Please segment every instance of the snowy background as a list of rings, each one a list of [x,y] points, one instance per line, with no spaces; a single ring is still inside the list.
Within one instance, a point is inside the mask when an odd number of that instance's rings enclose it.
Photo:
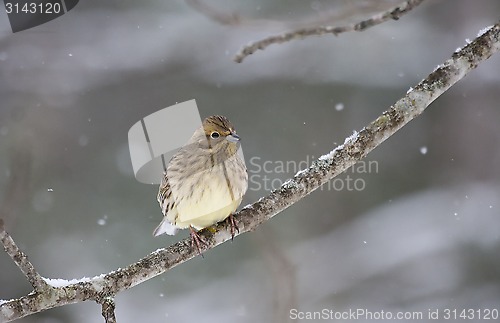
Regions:
[[[302,165],[329,151],[376,117],[482,29],[497,22],[500,11],[499,0],[426,1],[409,15],[362,32],[318,37],[272,46],[249,57],[240,65],[231,58],[243,44],[290,28],[289,22],[308,21],[339,13],[334,25],[360,20],[399,1],[251,1],[205,0],[210,5],[246,18],[241,26],[220,25],[181,1],[108,1],[86,0],[58,19],[30,30],[12,34],[5,11],[0,13],[0,211],[10,233],[44,277],[69,279],[97,275],[130,264],[160,247],[167,246],[187,235],[186,231],[175,237],[152,238],[151,232],[162,218],[156,199],[157,187],[142,184],[134,179],[127,141],[128,128],[145,116],[179,102],[195,99],[203,117],[220,113],[231,119],[243,140],[243,147],[252,182],[243,203],[252,203],[298,171],[293,165]],[[365,167],[343,175],[333,184],[310,195],[254,232],[246,234],[133,289],[116,297],[118,322],[288,322],[290,308],[302,311],[332,310],[413,311],[427,313],[429,309],[500,309],[500,108],[500,55],[495,55],[432,104],[427,111],[368,156]],[[18,322],[103,322],[98,304],[90,302],[49,310]],[[6,254],[0,251],[0,300],[29,294],[30,286]],[[359,186],[347,189],[348,177]]]

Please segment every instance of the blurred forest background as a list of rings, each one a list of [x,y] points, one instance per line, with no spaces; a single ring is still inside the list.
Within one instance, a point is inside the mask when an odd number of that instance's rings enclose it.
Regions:
[[[362,32],[309,38],[267,48],[236,64],[231,57],[248,42],[325,18],[332,26],[356,22],[401,2],[392,0],[321,1],[317,0],[245,1],[207,0],[203,2],[225,12],[234,12],[242,19],[240,24],[222,25],[182,1],[108,1],[86,0],[58,19],[32,29],[12,34],[5,12],[0,12],[0,211],[10,233],[44,277],[69,279],[94,276],[129,264],[188,235],[152,237],[151,233],[162,217],[156,201],[157,186],[141,184],[134,178],[127,142],[128,128],[145,116],[179,102],[196,98],[202,117],[219,113],[230,118],[241,135],[251,183],[242,205],[255,201],[299,170],[293,167],[277,168],[290,160],[303,165],[333,149],[354,131],[369,123],[482,29],[497,22],[500,11],[499,0],[427,1],[406,16]],[[431,309],[500,308],[500,108],[500,56],[496,54],[434,102],[423,115],[405,127],[366,158],[372,166],[348,172],[331,185],[313,193],[254,232],[242,236],[149,281],[117,296],[117,322],[287,322],[292,307],[306,312],[325,308],[341,311],[362,308],[374,311],[427,311]],[[17,322],[103,322],[98,304],[89,302],[45,311]],[[28,294],[32,288],[5,253],[0,251],[0,300]]]

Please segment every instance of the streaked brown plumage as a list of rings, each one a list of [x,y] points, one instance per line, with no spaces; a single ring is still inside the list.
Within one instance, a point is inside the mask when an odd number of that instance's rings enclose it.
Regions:
[[[164,218],[153,234],[157,236],[164,233],[173,234],[179,229],[190,228],[192,232],[212,225],[225,219],[235,211],[247,189],[248,175],[244,161],[237,153],[240,139],[230,121],[222,116],[211,116],[204,120],[202,126],[195,131],[189,142],[173,156],[168,165],[159,188],[157,199],[164,214]]]

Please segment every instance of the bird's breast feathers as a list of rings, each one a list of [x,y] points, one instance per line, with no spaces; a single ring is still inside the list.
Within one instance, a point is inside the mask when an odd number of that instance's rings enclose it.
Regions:
[[[186,177],[168,176],[171,190],[171,198],[175,203],[175,207],[168,211],[166,215],[168,220],[177,227],[182,228],[186,228],[190,226],[200,229],[221,221],[234,212],[240,203],[243,195],[247,188],[247,178],[242,179],[235,177],[235,173],[244,173],[246,177],[246,171],[243,172],[236,167],[243,167],[237,161],[229,159],[225,162],[216,165],[210,168],[193,172]]]

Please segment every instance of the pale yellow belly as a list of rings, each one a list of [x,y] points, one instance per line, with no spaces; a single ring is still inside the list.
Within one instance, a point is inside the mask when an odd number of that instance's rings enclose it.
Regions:
[[[181,209],[177,208],[178,215],[176,225],[176,227],[181,228],[186,228],[191,226],[198,230],[202,229],[224,220],[232,213],[234,212],[241,202],[241,197],[240,199],[223,204],[219,204],[214,211],[207,213],[205,208],[201,204],[191,205]]]
[[[182,192],[182,196],[189,196],[177,202],[175,213],[175,218],[169,220],[179,228],[185,228],[192,226],[197,229],[201,229],[212,225],[225,219],[233,212],[234,212],[241,202],[241,194],[235,196],[235,192],[231,192],[224,178],[220,178],[216,177],[203,185],[203,190],[199,186],[194,188],[192,193],[187,191]]]
[[[225,219],[238,208],[247,187],[247,181],[236,174],[237,166],[232,159],[226,161],[211,168],[192,173],[189,177],[173,176],[169,178],[171,190],[171,198],[174,203],[175,207],[167,212],[166,217],[171,224],[180,229],[187,228],[191,226],[197,229],[201,229],[212,225]]]

